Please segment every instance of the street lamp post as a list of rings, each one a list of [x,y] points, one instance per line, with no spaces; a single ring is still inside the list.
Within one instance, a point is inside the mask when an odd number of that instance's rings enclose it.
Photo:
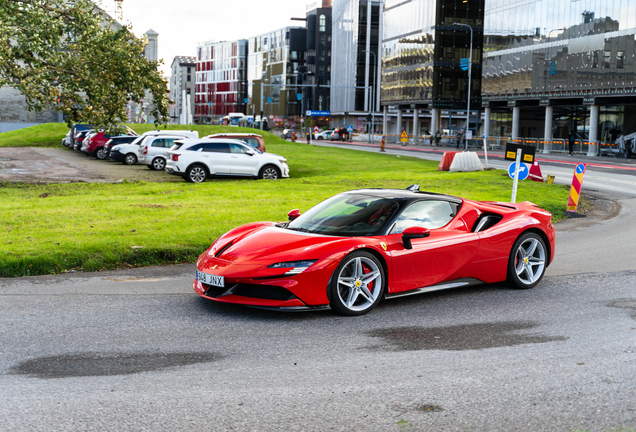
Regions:
[[[453,23],[453,25],[464,26],[470,28],[470,49],[469,53],[468,76],[468,87],[467,118],[465,136],[465,149],[467,150],[468,143],[467,139],[470,122],[470,103],[471,93],[472,61],[473,39],[473,29],[470,25],[462,23]]]
[[[374,132],[374,106],[375,98],[374,89],[375,79],[376,65],[377,59],[376,55],[373,51],[369,50],[362,50],[362,52],[368,52],[374,56],[373,78],[373,83],[371,86],[371,102],[369,105],[371,116],[371,129],[368,142],[370,143]]]

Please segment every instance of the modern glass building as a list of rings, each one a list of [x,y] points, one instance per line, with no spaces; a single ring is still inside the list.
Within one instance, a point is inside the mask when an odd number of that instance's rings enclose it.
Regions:
[[[612,141],[618,136],[636,130],[636,0],[529,0],[513,3],[502,0],[487,0],[484,20],[483,99],[486,119],[485,132],[491,136],[510,136],[514,138],[567,138],[570,132],[575,132],[581,140]]]
[[[286,84],[296,84],[297,77],[294,73],[300,65],[305,65],[306,35],[306,29],[302,27],[286,27],[281,29],[250,38],[247,45],[249,50],[247,74],[248,86],[248,114],[260,115],[261,112],[270,119],[270,126],[286,121],[288,117],[300,116],[300,102],[297,98],[297,89]]]
[[[481,108],[481,62],[483,34],[484,0],[385,0],[384,9],[382,51],[382,81],[381,104],[397,110],[398,131],[406,129],[401,121],[402,113],[407,110],[412,118],[423,119],[425,127],[434,133],[440,125],[442,109],[446,117],[446,124],[441,125],[446,128],[465,126],[456,121],[451,124],[453,110],[458,117],[463,114],[464,120],[470,92],[471,111]],[[467,63],[462,70],[462,58],[472,60],[470,86]],[[471,128],[477,130],[477,115],[471,116]],[[413,126],[414,133],[419,133],[419,120]]]
[[[247,39],[227,42],[205,42],[197,47],[196,64],[195,102],[194,123],[210,123],[227,114],[237,112],[246,113],[247,83],[246,77],[247,67]]]
[[[328,111],[330,106],[330,100],[331,92],[329,86],[331,82],[332,32],[332,13],[331,0],[323,0],[319,3],[315,2],[307,5],[306,22],[307,33],[306,54],[307,74],[300,74],[298,81],[311,86],[302,89],[305,110]]]
[[[381,27],[381,2],[370,0],[334,0],[332,4],[333,23],[332,28],[332,45],[337,51],[337,55],[331,56],[331,97],[330,110],[336,126],[342,126],[349,124],[359,130],[364,128],[366,119],[371,110],[371,100],[370,87],[373,86],[376,102],[373,104],[376,112],[378,108],[380,72],[381,60],[379,46]]]

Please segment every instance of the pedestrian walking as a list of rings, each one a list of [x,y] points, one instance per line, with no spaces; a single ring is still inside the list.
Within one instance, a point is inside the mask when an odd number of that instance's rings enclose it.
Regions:
[[[575,140],[576,137],[574,132],[570,132],[569,137],[569,156],[571,156],[573,155]]]
[[[435,135],[434,141],[436,146],[438,146],[440,145],[441,137],[441,132],[438,130]]]
[[[459,149],[462,139],[462,134],[461,130],[458,130],[455,137],[456,137],[456,148]]]

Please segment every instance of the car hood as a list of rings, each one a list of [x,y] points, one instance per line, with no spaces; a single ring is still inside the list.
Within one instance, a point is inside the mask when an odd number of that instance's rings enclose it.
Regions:
[[[215,254],[218,259],[236,264],[253,264],[261,262],[272,263],[289,261],[331,258],[335,253],[347,251],[353,239],[348,237],[335,237],[299,232],[271,226],[231,238],[223,237],[219,239],[212,250],[216,250]]]

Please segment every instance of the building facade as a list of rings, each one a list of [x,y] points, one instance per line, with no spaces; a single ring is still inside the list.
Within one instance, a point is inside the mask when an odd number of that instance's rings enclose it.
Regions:
[[[171,67],[170,88],[170,98],[172,102],[169,110],[170,122],[178,124],[192,124],[193,120],[194,104],[195,71],[196,63],[196,57],[192,56],[176,56],[173,60]]]
[[[247,114],[247,40],[237,40],[220,42],[210,41],[202,43],[197,47],[196,64],[196,72],[194,110],[194,122],[200,124],[218,123],[220,118],[230,113],[239,113]]]
[[[301,74],[303,84],[311,86],[303,89],[304,110],[325,111],[330,110],[331,86],[332,28],[332,13],[331,0],[322,0],[321,3],[315,2],[307,5],[306,22],[307,35],[306,40],[306,75]]]
[[[415,0],[407,3],[396,0],[386,0],[384,10],[382,54],[382,81],[381,104],[395,114],[393,124],[389,126],[390,132],[398,134],[404,131],[417,136],[427,132],[434,134],[439,128],[449,130],[466,128],[469,105],[471,114],[469,128],[476,133],[479,127],[478,114],[481,107],[481,68],[483,37],[484,0]],[[403,117],[409,117],[411,124],[403,121]]]
[[[578,140],[595,142],[600,141],[613,142],[618,136],[636,131],[636,62],[634,56],[636,49],[636,0],[609,1],[533,0],[513,5],[501,0],[493,0],[486,3],[484,30],[483,101],[486,121],[486,133],[491,136],[509,136],[513,138],[543,138],[545,142],[558,138],[567,139],[570,133],[575,133]],[[544,151],[550,151],[550,144],[546,144]],[[592,144],[590,154],[597,150]]]
[[[332,46],[337,47],[338,56],[332,56],[331,65],[331,93],[330,106],[331,114],[335,126],[352,126],[357,130],[368,129],[370,111],[377,112],[379,107],[380,92],[378,91],[381,74],[381,54],[379,49],[382,29],[382,1],[362,0],[334,0],[332,8],[333,19],[332,28]]]
[[[307,33],[305,28],[299,27],[286,27],[281,29],[253,37],[248,40],[249,54],[247,71],[248,91],[248,114],[258,116],[263,115],[268,118],[270,126],[296,123],[301,113],[301,102],[298,98],[298,94],[302,94],[295,85],[304,79],[297,73],[299,67],[305,65],[306,39]]]

